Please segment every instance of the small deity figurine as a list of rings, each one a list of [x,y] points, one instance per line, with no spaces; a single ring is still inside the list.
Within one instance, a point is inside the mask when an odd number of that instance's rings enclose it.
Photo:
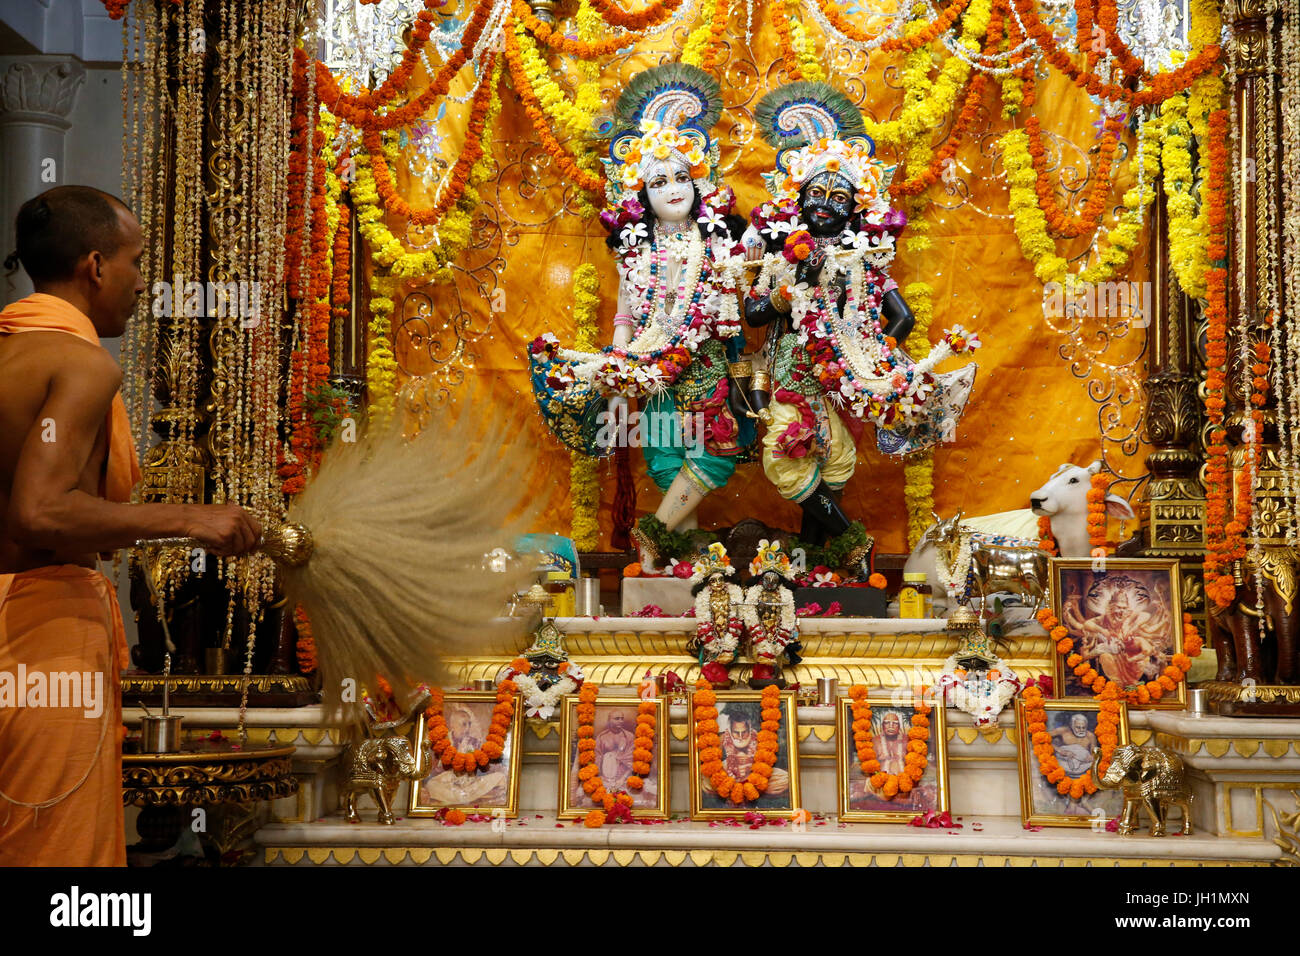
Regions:
[[[553,620],[545,620],[537,630],[533,644],[507,666],[497,678],[498,685],[505,680],[512,680],[524,695],[525,717],[545,721],[552,717],[563,697],[578,692],[584,681],[584,675],[577,665],[570,662],[563,641],[562,633]]]
[[[968,606],[952,611],[948,624],[949,630],[959,635],[960,642],[957,651],[945,661],[938,684],[945,703],[970,715],[976,728],[983,732],[990,732],[998,727],[999,715],[1010,703],[1023,685],[1013,669],[1005,663],[995,651],[990,637],[983,630],[979,618]]]
[[[875,423],[878,448],[898,456],[952,438],[975,377],[975,364],[941,375],[932,370],[943,359],[978,348],[978,338],[957,326],[920,362],[899,348],[914,326],[914,316],[886,271],[907,218],[889,206],[886,192],[895,169],[874,158],[874,144],[865,134],[860,112],[847,98],[824,83],[796,82],[771,91],[757,105],[754,117],[763,135],[778,150],[776,170],[765,177],[774,198],[755,208],[744,244],[764,243],[763,265],[745,303],[746,320],[769,331],[765,350],[771,363],[772,400],[764,417],[763,468],[782,496],[799,504],[805,513],[799,539],[818,544],[845,534],[851,525],[837,498],[856,468],[858,443],[866,422]]]
[[[750,565],[750,573],[759,580],[745,591],[743,619],[748,637],[753,663],[749,686],[757,690],[772,685],[784,689],[786,683],[781,673],[783,664],[799,664],[800,643],[795,610],[793,576],[790,560],[779,543],[765,540],[759,542],[758,553]]]
[[[612,344],[593,354],[561,348],[554,335],[543,334],[530,345],[533,387],[543,418],[566,445],[587,454],[608,455],[613,437],[626,433],[628,398],[641,401],[639,434],[649,475],[665,496],[653,516],[644,516],[632,532],[646,567],[666,558],[654,541],[663,532],[697,527],[696,509],[706,495],[724,486],[746,446],[756,438],[752,420],[733,411],[729,363],[738,359],[744,342],[739,303],[745,251],[738,241],[745,220],[734,214],[735,198],[730,188],[714,182],[719,150],[707,133],[721,115],[719,80],[697,68],[673,62],[637,74],[618,100],[609,158],[605,160],[609,206],[600,216],[610,234],[606,243],[618,258],[620,281]]]
[[[693,566],[692,591],[695,601],[696,635],[689,648],[698,654],[702,676],[717,689],[728,689],[733,685],[728,672],[738,653],[743,626],[740,614],[744,596],[740,586],[726,580],[736,572],[724,547],[720,542],[713,542]]]

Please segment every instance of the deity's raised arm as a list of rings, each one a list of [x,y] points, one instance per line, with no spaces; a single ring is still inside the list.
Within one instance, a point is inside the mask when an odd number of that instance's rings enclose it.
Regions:
[[[887,271],[907,217],[889,206],[886,194],[894,169],[877,159],[856,105],[824,83],[798,82],[771,91],[757,105],[754,118],[764,136],[777,150],[777,169],[765,176],[773,198],[754,209],[745,243],[763,242],[763,265],[744,303],[748,324],[769,329],[766,350],[774,389],[763,452],[764,471],[783,496],[804,508],[801,540],[822,544],[828,536],[848,535],[853,525],[838,504],[838,494],[855,471],[859,438],[866,422],[875,423],[877,445],[884,453],[902,455],[952,438],[974,380],[975,364],[942,375],[932,371],[940,361],[979,346],[978,338],[957,326],[924,359],[916,361],[899,347],[914,325],[912,313]],[[865,553],[861,531],[853,559]]]

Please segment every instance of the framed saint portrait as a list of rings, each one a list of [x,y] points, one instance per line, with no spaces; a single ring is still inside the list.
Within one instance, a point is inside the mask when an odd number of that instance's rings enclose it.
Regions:
[[[801,809],[797,744],[797,719],[794,694],[785,692],[779,697],[780,718],[777,730],[777,746],[767,789],[754,800],[737,804],[717,793],[713,781],[702,773],[700,767],[700,747],[693,720],[688,733],[691,800],[691,818],[696,820],[724,818],[756,812],[769,817],[789,818],[795,810]],[[716,691],[717,720],[723,771],[736,781],[746,781],[754,769],[762,720],[761,691]]]
[[[428,774],[410,787],[407,815],[413,817],[433,816],[442,809],[459,809],[467,813],[491,813],[502,810],[507,817],[517,816],[522,732],[522,699],[516,694],[514,711],[509,730],[504,740],[502,757],[473,772],[457,771],[446,766],[434,755]],[[496,692],[446,692],[443,701],[443,713],[452,745],[461,752],[471,752],[483,746],[487,739],[496,701]]]
[[[871,782],[876,772],[864,773],[855,740],[853,701],[844,696],[837,704],[836,736],[837,744],[837,779],[839,819],[844,822],[908,822],[916,816],[931,810],[942,812],[949,809],[949,795],[945,716],[942,703],[931,706],[925,717],[928,724],[927,761],[921,777],[908,792],[896,792],[896,787]],[[905,761],[916,711],[911,695],[883,695],[865,698],[863,703],[869,707],[872,730],[872,750],[882,772],[891,775],[903,774],[907,768]]]
[[[1053,611],[1073,642],[1075,651],[1101,675],[1128,690],[1158,679],[1183,647],[1183,606],[1177,560],[1169,559],[1053,559],[1051,563]],[[1088,697],[1095,695],[1065,663],[1066,656],[1054,651],[1054,678],[1059,698]],[[1165,693],[1159,700],[1140,706],[1144,709],[1183,709],[1186,702],[1186,681],[1179,681],[1174,692]]]
[[[631,812],[634,817],[650,819],[668,819],[669,813],[668,709],[665,698],[651,698],[646,702],[655,704],[655,729],[648,772],[636,775],[634,766],[635,734],[641,699],[636,697],[600,697],[595,701],[594,736],[594,762],[600,781],[609,793],[626,792],[632,799]],[[557,817],[561,819],[576,819],[602,807],[586,793],[580,776],[578,695],[569,695],[562,700],[560,739],[565,742],[560,754],[560,792]],[[629,787],[626,781],[635,774],[643,783],[639,790]]]
[[[1026,714],[1026,701],[1019,697],[1016,702],[1017,745],[1020,781],[1022,818],[1025,825],[1050,826],[1103,827],[1105,823],[1119,814],[1123,805],[1123,791],[1099,789],[1095,794],[1084,793],[1078,797],[1060,792],[1057,785],[1048,781],[1041,758],[1034,750]],[[1046,717],[1044,732],[1049,735],[1055,764],[1071,778],[1087,777],[1091,771],[1094,750],[1101,748],[1097,738],[1100,701],[1075,699],[1048,699],[1043,701]],[[1118,701],[1117,747],[1129,743],[1129,730],[1126,705]]]

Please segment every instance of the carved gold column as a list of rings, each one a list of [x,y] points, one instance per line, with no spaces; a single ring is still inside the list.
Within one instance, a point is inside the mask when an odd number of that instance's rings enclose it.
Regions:
[[[1198,391],[1200,377],[1195,346],[1201,311],[1180,289],[1170,264],[1164,188],[1157,187],[1152,216],[1152,236],[1156,243],[1151,262],[1152,302],[1155,313],[1151,317],[1151,372],[1145,384],[1147,395],[1146,430],[1153,449],[1146,462],[1150,474],[1145,556],[1179,558],[1183,563],[1182,591],[1185,607],[1198,617],[1204,617],[1204,592],[1200,567],[1205,545],[1205,493],[1200,477],[1202,453],[1199,436],[1204,418]]]

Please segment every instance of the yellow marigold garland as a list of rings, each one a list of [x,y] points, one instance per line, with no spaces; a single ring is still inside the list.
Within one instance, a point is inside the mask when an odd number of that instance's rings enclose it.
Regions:
[[[798,11],[798,0],[786,0],[788,10],[792,44],[804,81],[826,82],[826,73],[821,64],[817,54],[815,41],[797,17]]]
[[[932,520],[934,483],[934,450],[929,449],[906,458],[904,468],[904,495],[908,520],[908,547],[915,547]],[[933,287],[928,283],[919,281],[911,283],[902,291],[914,314],[915,322],[912,330],[903,347],[916,359],[922,359],[930,353],[931,345],[928,336],[933,314]],[[928,223],[917,219],[925,225],[928,233]],[[926,235],[925,239],[927,246],[930,240]]]
[[[571,536],[578,551],[594,551],[599,543],[598,509],[600,501],[600,489],[597,477],[597,459],[571,450],[570,493],[572,512]],[[574,350],[589,352],[597,349],[596,330],[596,313],[599,302],[599,274],[595,266],[584,262],[573,273],[573,309],[575,328]]]
[[[1165,127],[1159,120],[1151,120],[1144,126],[1142,154],[1144,171],[1141,186],[1135,182],[1122,198],[1125,211],[1100,243],[1102,251],[1096,262],[1076,274],[1069,274],[1067,261],[1056,253],[1056,242],[1048,232],[1046,216],[1040,206],[1035,188],[1036,180],[1027,134],[1024,129],[1009,130],[1000,140],[1009,188],[1009,204],[1013,217],[1015,231],[1023,254],[1034,266],[1036,276],[1044,283],[1055,282],[1070,284],[1076,280],[1091,283],[1108,281],[1129,262],[1133,251],[1141,237],[1144,210],[1154,195],[1154,181],[1160,170],[1160,148]]]
[[[1191,156],[1191,128],[1186,118],[1187,97],[1179,93],[1162,104],[1162,116],[1166,129],[1162,152],[1164,191],[1167,199],[1169,252],[1171,267],[1183,291],[1194,298],[1205,298],[1205,274],[1208,269],[1208,224],[1206,203],[1198,203],[1193,193],[1195,178]]]
[[[703,68],[706,49],[711,39],[712,21],[719,2],[725,2],[725,0],[703,0],[696,16],[697,25],[689,34],[681,55],[681,62]]]
[[[923,134],[927,135],[948,117],[959,93],[970,76],[971,66],[959,56],[952,55],[947,58],[933,81],[929,79],[932,58],[928,47],[922,47],[906,57],[903,81],[904,105],[897,119],[878,122],[864,116],[867,133],[878,145],[905,142]],[[958,42],[973,54],[980,53],[980,41],[987,32],[993,0],[973,0],[962,19],[961,37]],[[905,36],[910,36],[925,29],[927,23],[923,18],[912,21],[905,28]]]

